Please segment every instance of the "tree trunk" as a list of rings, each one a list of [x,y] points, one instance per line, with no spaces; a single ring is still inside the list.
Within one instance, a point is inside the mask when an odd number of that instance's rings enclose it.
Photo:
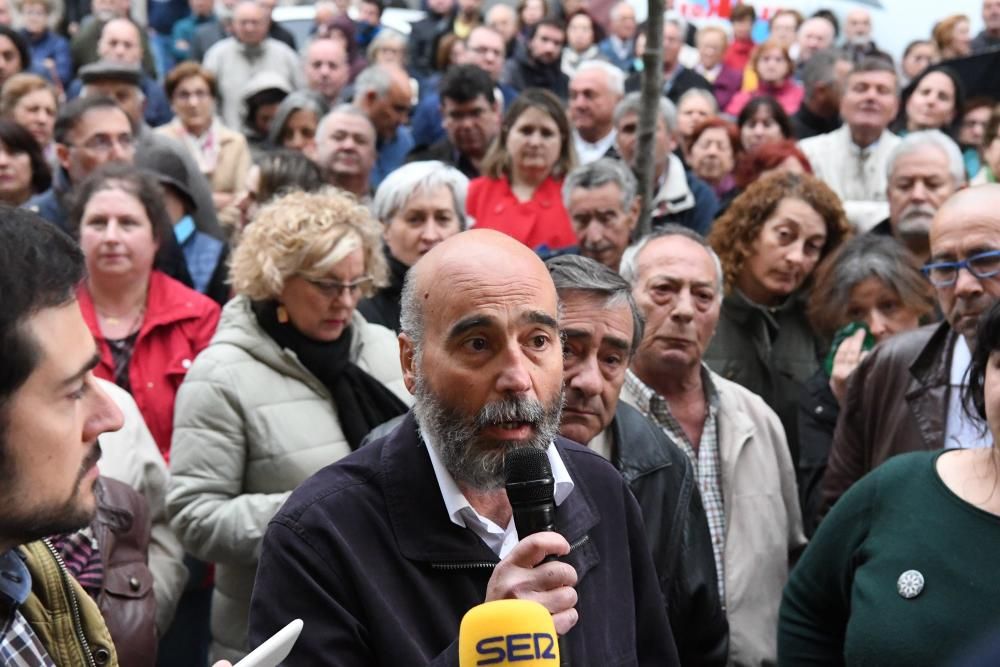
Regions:
[[[641,198],[641,211],[638,226],[639,237],[649,233],[651,229],[651,204],[655,192],[653,180],[655,135],[662,83],[663,53],[663,24],[664,4],[663,0],[649,0],[648,5],[647,36],[645,50],[642,56],[643,65],[641,94],[642,102],[639,122],[635,170],[639,183],[639,194]]]

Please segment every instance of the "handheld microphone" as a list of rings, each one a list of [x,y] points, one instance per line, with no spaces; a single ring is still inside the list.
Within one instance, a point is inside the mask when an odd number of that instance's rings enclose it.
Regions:
[[[555,518],[554,481],[548,456],[545,451],[532,447],[522,447],[508,451],[504,457],[505,477],[505,486],[519,539],[538,532],[554,531]],[[559,637],[560,667],[569,667],[570,663],[568,644]],[[543,562],[556,560],[555,556],[549,556]]]
[[[483,667],[493,665],[517,665],[521,667],[557,667],[559,663],[559,651],[556,632],[551,615],[540,603],[526,600],[504,600],[484,603],[470,609],[462,619],[459,635],[459,667]]]
[[[548,456],[544,451],[531,447],[522,447],[507,452],[504,459],[506,492],[511,506],[518,535],[521,539],[535,533],[554,530],[555,516],[554,481]]]

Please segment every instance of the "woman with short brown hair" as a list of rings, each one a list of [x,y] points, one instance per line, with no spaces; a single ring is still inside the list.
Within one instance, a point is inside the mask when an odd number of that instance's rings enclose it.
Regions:
[[[164,87],[175,117],[171,122],[154,130],[179,141],[187,148],[201,171],[210,182],[216,210],[220,209],[232,201],[235,195],[243,186],[252,161],[247,140],[242,134],[227,128],[216,114],[218,95],[215,76],[197,63],[188,61],[180,64],[167,75]]]

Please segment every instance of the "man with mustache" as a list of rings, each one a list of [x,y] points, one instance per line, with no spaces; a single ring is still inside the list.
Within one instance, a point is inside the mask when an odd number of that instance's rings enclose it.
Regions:
[[[924,269],[935,289],[945,321],[899,335],[876,347],[861,363],[851,376],[835,432],[831,453],[824,479],[824,513],[854,482],[892,456],[912,451],[993,446],[985,424],[963,411],[962,394],[978,319],[1000,296],[1000,185],[988,184],[955,192],[937,211],[929,230],[930,260]]]
[[[640,203],[637,194],[637,182],[631,171],[619,160],[603,158],[595,162],[575,168],[567,176],[563,185],[563,200],[577,238],[580,254],[596,261],[617,272],[622,255],[629,244],[638,219]]]
[[[902,139],[887,130],[898,110],[898,78],[892,63],[882,58],[870,57],[855,65],[847,76],[840,104],[843,125],[836,130],[800,141],[799,146],[810,162],[815,176],[824,181],[842,199],[848,219],[860,232],[868,231],[888,215],[886,168],[889,155]]]
[[[682,665],[725,665],[728,651],[728,626],[719,596],[711,540],[693,466],[681,448],[657,426],[619,398],[628,365],[643,338],[643,319],[633,298],[630,285],[614,271],[586,257],[563,255],[546,261],[560,298],[560,325],[564,339],[564,403],[560,432],[565,437],[589,446],[614,464],[629,484],[642,509],[643,519],[665,598],[669,617]]]
[[[928,235],[933,217],[942,204],[955,192],[965,186],[965,172],[962,154],[954,141],[938,130],[926,130],[908,134],[889,156],[887,168],[889,217],[874,228],[871,233],[893,236],[902,243],[922,262],[926,262],[930,254]]]
[[[74,241],[27,210],[5,208],[0,219],[0,292],[5,296],[0,322],[0,480],[0,614],[0,663],[7,665],[118,665],[114,645],[95,602],[69,574],[50,542],[39,540],[50,535],[74,531],[90,523],[96,512],[97,462],[101,454],[98,435],[121,428],[123,415],[98,385],[92,372],[99,356],[74,295],[84,273],[84,260]]]
[[[627,249],[620,268],[646,321],[645,333],[627,371],[621,397],[660,428],[685,451],[695,469],[711,535],[720,592],[729,622],[729,664],[776,664],[778,610],[789,566],[805,543],[793,466],[781,423],[772,409],[757,395],[709,370],[702,358],[717,326],[723,294],[722,269],[718,257],[698,233],[671,223]]]
[[[330,184],[355,195],[362,201],[371,202],[370,175],[376,159],[376,130],[365,112],[350,104],[345,103],[336,107],[321,120],[316,133],[318,163],[325,172]]]
[[[576,665],[675,665],[679,662],[636,502],[617,470],[592,451],[557,436],[562,402],[563,361],[556,290],[545,266],[529,248],[493,230],[473,230],[453,236],[432,249],[408,273],[402,296],[400,356],[406,386],[415,396],[415,408],[396,429],[318,473],[293,492],[265,534],[250,614],[249,644],[255,647],[294,617],[316,629],[301,635],[289,658],[290,664],[387,665],[452,665],[458,662],[456,637],[463,613],[481,602],[507,598],[532,599],[546,606]],[[525,446],[546,451],[554,479],[556,532],[537,533],[519,540],[504,487],[504,452]]]

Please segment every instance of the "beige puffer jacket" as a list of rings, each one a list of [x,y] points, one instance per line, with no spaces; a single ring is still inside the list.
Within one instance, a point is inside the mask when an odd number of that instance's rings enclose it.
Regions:
[[[236,661],[246,653],[247,615],[262,539],[268,523],[296,486],[325,466],[350,453],[327,388],[289,352],[281,349],[259,326],[246,297],[238,297],[226,305],[215,337],[193,364],[177,394],[171,456],[171,483],[166,500],[172,526],[187,550],[199,558],[216,563],[211,625],[213,637],[212,658]],[[369,324],[356,311],[353,317],[351,354],[356,364],[391,390],[408,404],[413,401],[403,385],[396,336],[385,327]]]

